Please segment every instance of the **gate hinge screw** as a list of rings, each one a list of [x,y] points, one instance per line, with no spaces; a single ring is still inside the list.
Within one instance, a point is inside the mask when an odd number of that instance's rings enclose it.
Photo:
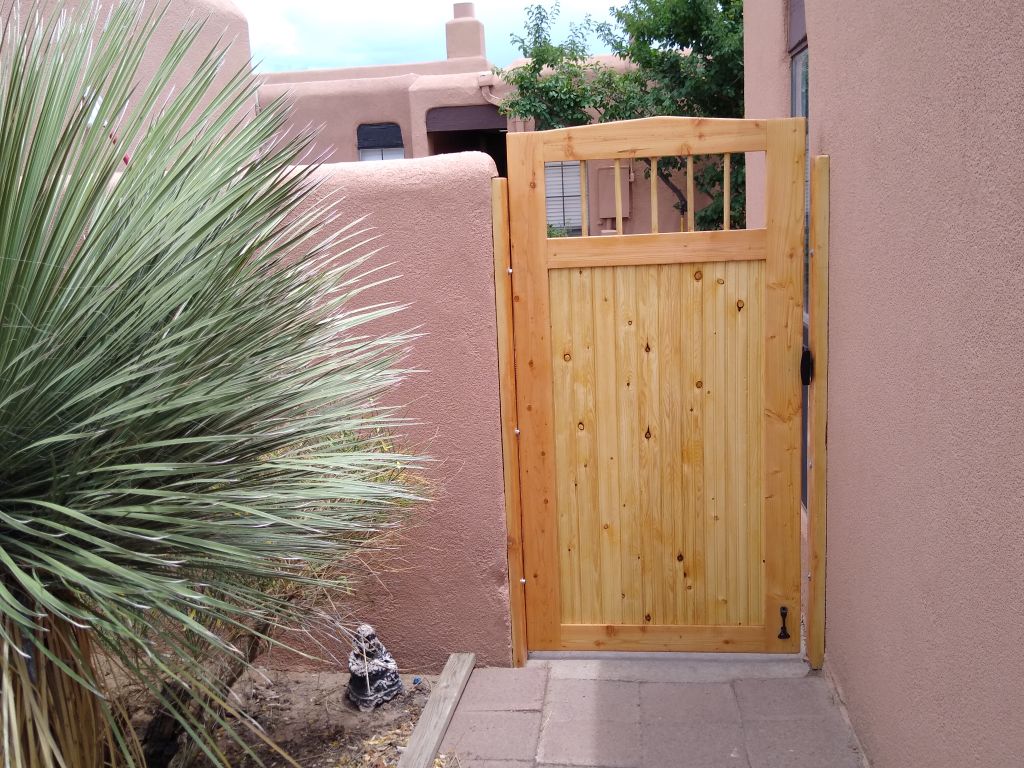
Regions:
[[[514,431],[515,435],[518,436],[521,434],[521,431],[519,427],[516,427]]]
[[[513,272],[512,268],[510,266],[507,270],[507,271],[510,276]]]
[[[520,583],[525,585],[527,582],[527,581],[525,577],[520,579]]]

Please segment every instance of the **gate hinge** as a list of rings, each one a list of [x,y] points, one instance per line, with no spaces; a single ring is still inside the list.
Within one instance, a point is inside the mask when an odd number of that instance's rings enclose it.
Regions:
[[[814,359],[809,347],[803,347],[800,363],[800,376],[802,385],[807,386],[813,381],[814,375]]]

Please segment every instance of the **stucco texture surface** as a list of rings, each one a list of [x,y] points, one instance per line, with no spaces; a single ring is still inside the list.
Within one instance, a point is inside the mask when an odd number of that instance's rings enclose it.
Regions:
[[[172,77],[168,94],[180,90],[182,85],[187,82],[211,50],[216,49],[225,53],[223,63],[213,85],[214,89],[222,87],[238,72],[249,65],[251,55],[247,19],[232,0],[174,0],[164,3],[151,3],[143,5],[143,18],[148,18],[148,14],[163,11],[139,67],[139,83],[149,83],[177,37],[190,24],[201,23],[202,27],[193,45]],[[17,7],[21,14],[21,23],[27,22],[29,12],[36,8],[46,20],[63,5],[72,8],[82,5],[80,0],[0,0],[0,12],[6,20],[12,8]],[[96,0],[102,9],[99,18],[105,19],[109,10],[117,4],[117,0]],[[256,100],[253,96],[250,107],[255,110]]]
[[[1005,4],[820,0],[807,6],[810,77],[810,148],[832,157],[826,665],[843,691],[854,725],[876,768],[977,766],[1007,768],[1024,762],[1024,370],[1024,205],[1019,174],[1024,151],[1023,60],[1024,5]],[[748,61],[764,61],[786,53],[750,50],[778,43],[748,30]],[[763,100],[748,117],[788,114],[788,96],[774,106]],[[782,0],[761,0],[754,14],[786,18]],[[748,67],[748,93],[760,87],[761,73]]]
[[[293,131],[311,128],[320,129],[310,155],[331,163],[358,160],[357,131],[359,125],[392,122],[400,125],[406,157],[425,157],[430,153],[426,124],[426,115],[433,107],[477,105],[487,104],[480,87],[481,72],[450,72],[439,74],[417,74],[413,72],[392,76],[325,80],[316,79],[300,82],[263,81],[258,94],[259,104],[265,105],[280,97],[287,98],[291,107],[288,128]]]
[[[415,329],[420,333],[405,364],[419,372],[410,375],[390,398],[414,423],[398,438],[398,448],[432,458],[424,474],[432,501],[415,507],[390,549],[371,559],[377,576],[367,578],[358,598],[340,596],[341,617],[348,622],[372,622],[403,670],[438,672],[451,652],[473,651],[480,665],[508,666],[511,662],[506,539],[497,364],[490,183],[495,171],[493,161],[482,153],[462,153],[414,160],[333,164],[320,168],[318,196],[340,196],[338,228],[362,216],[377,237],[370,265],[386,265],[381,274],[396,278],[364,295],[365,305],[388,300],[408,307],[373,327],[378,331]],[[272,666],[298,668],[310,665],[297,657],[276,654],[269,660]],[[350,649],[342,639],[334,648],[339,659]]]

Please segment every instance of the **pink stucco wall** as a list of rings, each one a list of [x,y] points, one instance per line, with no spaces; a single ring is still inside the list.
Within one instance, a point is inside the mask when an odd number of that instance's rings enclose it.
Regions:
[[[1008,768],[1024,761],[1024,390],[1024,257],[1024,205],[1019,174],[1024,151],[1024,112],[1019,95],[1024,76],[1024,5],[912,0],[905,2],[820,0],[806,4],[810,63],[810,146],[832,157],[826,666],[844,694],[854,724],[876,768]],[[748,117],[768,117],[789,112],[783,20],[785,0],[759,0],[746,5]]]
[[[209,52],[215,47],[219,49],[227,48],[222,67],[214,84],[215,88],[224,86],[231,77],[249,63],[251,55],[247,19],[232,0],[174,0],[168,3],[146,4],[142,6],[144,15],[166,8],[147,48],[139,69],[139,82],[147,82],[151,79],[176,38],[189,23],[202,22],[203,26],[193,46],[170,81],[179,88],[191,75]],[[5,19],[16,4],[23,17],[37,6],[45,19],[61,6],[77,7],[81,0],[0,0],[0,13]],[[106,12],[116,4],[116,0],[96,0],[104,11],[99,16],[106,19]],[[255,109],[255,98],[251,105]]]
[[[416,508],[390,551],[373,558],[379,579],[367,579],[367,600],[341,599],[347,622],[369,621],[374,624],[403,669],[422,672],[439,671],[452,651],[474,651],[480,665],[506,666],[512,663],[497,363],[490,184],[496,173],[492,159],[481,153],[462,153],[400,162],[341,163],[322,167],[320,195],[342,195],[338,228],[363,215],[379,237],[374,246],[384,247],[371,263],[389,265],[383,274],[400,276],[364,297],[365,302],[394,301],[409,308],[375,326],[379,331],[417,329],[425,335],[415,341],[407,365],[421,371],[408,377],[393,395],[392,403],[405,405],[405,415],[417,422],[399,441],[400,447],[434,459],[424,474],[433,501]],[[278,655],[269,661],[277,666],[303,667],[300,659]],[[336,646],[339,655],[348,652],[347,642]]]
[[[421,74],[410,72],[382,77],[348,78],[293,82],[265,80],[259,91],[259,102],[264,105],[284,94],[292,104],[291,125],[303,130],[308,126],[321,129],[314,151],[326,161],[334,163],[358,160],[357,127],[364,123],[395,122],[401,127],[406,158],[429,156],[429,144],[426,123],[426,115],[433,107],[485,105],[489,103],[480,85],[491,79],[486,72],[454,72],[442,74]]]

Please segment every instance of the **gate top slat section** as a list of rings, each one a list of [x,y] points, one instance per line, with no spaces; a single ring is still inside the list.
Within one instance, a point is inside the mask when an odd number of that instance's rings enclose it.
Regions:
[[[765,151],[767,147],[767,122],[763,120],[679,117],[664,116],[559,129],[541,132],[535,135],[542,137],[542,158],[544,162],[570,160],[597,160],[755,152]]]

